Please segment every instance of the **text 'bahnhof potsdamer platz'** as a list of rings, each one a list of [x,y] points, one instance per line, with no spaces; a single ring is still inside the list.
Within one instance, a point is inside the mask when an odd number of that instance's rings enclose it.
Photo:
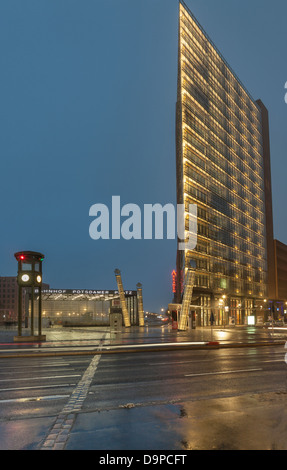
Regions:
[[[258,305],[268,294],[268,251],[272,249],[273,235],[268,113],[261,100],[255,102],[184,3],[180,1],[179,14],[179,49],[177,115],[177,203],[185,205],[185,228],[189,227],[189,204],[197,204],[197,245],[194,251],[177,251],[177,273],[182,281],[177,283],[177,302],[183,291],[185,269],[191,259],[196,261],[196,273],[193,294],[193,302],[197,307],[197,324],[204,326],[210,324],[210,316],[213,311],[217,325],[229,324],[230,318],[236,324],[244,324],[253,315]]]

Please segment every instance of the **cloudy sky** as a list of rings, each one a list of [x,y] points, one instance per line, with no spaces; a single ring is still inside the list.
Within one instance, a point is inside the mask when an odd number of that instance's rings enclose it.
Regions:
[[[44,280],[55,288],[116,289],[114,268],[121,269],[125,289],[135,289],[138,282],[143,284],[145,310],[158,311],[171,301],[171,272],[175,268],[176,240],[94,240],[89,237],[90,207],[100,202],[111,208],[112,195],[120,196],[122,205],[129,203],[137,204],[143,211],[144,204],[176,204],[175,157],[175,117],[177,62],[178,0],[0,0],[0,54],[1,184],[0,276],[14,276],[17,269],[14,253],[20,250],[40,251],[45,254]],[[275,237],[287,244],[287,171],[286,153],[287,143],[287,105],[284,100],[287,77],[287,34],[286,29],[287,5],[284,0],[265,1],[261,0],[186,0],[186,3],[253,97],[262,100],[269,111],[271,140],[274,224]]]

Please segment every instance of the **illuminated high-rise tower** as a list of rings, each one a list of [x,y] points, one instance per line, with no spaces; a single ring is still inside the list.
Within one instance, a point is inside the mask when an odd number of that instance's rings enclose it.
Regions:
[[[177,288],[177,303],[181,301],[185,269],[190,259],[196,261],[196,272],[193,303],[197,305],[197,321],[200,326],[208,325],[212,310],[217,324],[225,324],[232,319],[237,325],[246,322],[248,317],[256,314],[256,301],[273,295],[272,278],[273,226],[270,165],[268,113],[262,102],[253,99],[184,3],[180,0],[179,13],[179,47],[177,113],[177,204],[185,204],[185,225],[187,231],[189,224],[189,204],[196,204],[198,213],[197,230],[197,246],[195,250],[178,251],[177,258]]]

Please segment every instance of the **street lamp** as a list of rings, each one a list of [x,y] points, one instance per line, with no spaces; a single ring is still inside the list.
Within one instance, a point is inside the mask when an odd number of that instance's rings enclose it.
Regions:
[[[22,304],[23,294],[22,290],[26,287],[31,289],[31,340],[45,341],[46,336],[42,334],[42,326],[41,322],[42,318],[42,297],[41,293],[42,287],[42,262],[45,256],[41,253],[29,251],[24,251],[13,254],[18,262],[18,273],[17,277],[18,289],[18,336],[14,339],[21,342],[22,336],[22,316],[23,302]],[[39,303],[38,310],[38,336],[34,336],[34,300],[35,288],[37,288],[39,294],[38,299]]]

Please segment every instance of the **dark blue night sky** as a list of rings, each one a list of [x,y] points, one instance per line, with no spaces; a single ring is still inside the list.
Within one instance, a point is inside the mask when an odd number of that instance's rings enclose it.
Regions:
[[[14,276],[18,267],[13,253],[20,250],[42,251],[45,255],[44,281],[57,288],[116,289],[114,268],[121,269],[125,289],[135,289],[138,282],[143,283],[144,309],[157,312],[171,301],[171,272],[176,266],[176,240],[92,240],[89,236],[89,207],[98,202],[111,207],[112,195],[120,195],[122,204],[133,203],[138,205],[176,203],[175,158],[175,113],[177,73],[178,0],[0,0],[0,50],[1,184],[0,276]],[[186,3],[253,97],[262,100],[269,111],[271,140],[274,228],[276,238],[287,244],[286,185],[287,111],[284,86],[287,79],[287,34],[286,30],[287,4],[282,0],[270,2],[260,0],[186,0]]]

